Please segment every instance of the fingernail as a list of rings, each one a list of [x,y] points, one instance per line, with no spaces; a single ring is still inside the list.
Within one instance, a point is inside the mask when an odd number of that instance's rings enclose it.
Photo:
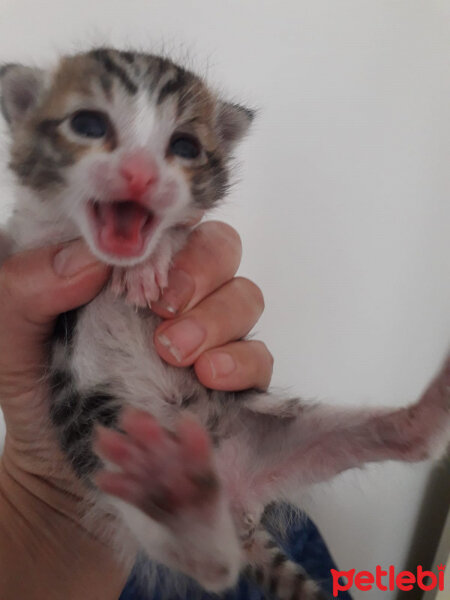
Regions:
[[[171,314],[176,314],[184,308],[192,297],[194,292],[194,282],[192,277],[187,273],[181,270],[174,269],[169,273],[168,284],[161,297],[157,302],[152,303],[152,308],[159,308]]]
[[[223,352],[216,352],[209,355],[208,358],[210,364],[212,375],[214,379],[224,377],[229,375],[235,370],[236,366],[235,360],[230,354]]]
[[[77,240],[62,247],[55,255],[53,261],[53,267],[56,274],[61,277],[72,277],[85,269],[98,262],[98,261],[88,249],[85,243],[81,240]]]
[[[199,347],[206,337],[206,333],[204,329],[198,325],[198,323],[192,319],[185,319],[173,325],[167,329],[163,333],[158,336],[158,340],[172,355],[179,363],[191,354]]]

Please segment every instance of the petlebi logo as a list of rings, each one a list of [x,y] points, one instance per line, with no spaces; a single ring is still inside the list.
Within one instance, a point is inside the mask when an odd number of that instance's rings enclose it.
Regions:
[[[416,573],[409,571],[401,571],[397,573],[394,566],[389,566],[387,570],[383,570],[378,564],[374,573],[367,571],[356,572],[355,568],[348,571],[339,571],[331,569],[333,581],[333,596],[337,598],[339,591],[349,591],[353,586],[360,591],[370,591],[375,587],[382,591],[393,590],[410,591],[416,587],[424,591],[437,590],[444,591],[445,566],[440,564],[437,568],[437,572],[423,570],[422,566],[418,565]]]

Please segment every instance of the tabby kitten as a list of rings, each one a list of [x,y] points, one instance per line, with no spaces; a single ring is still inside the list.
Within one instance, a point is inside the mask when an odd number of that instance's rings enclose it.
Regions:
[[[77,476],[85,482],[94,515],[109,514],[111,526],[103,535],[124,557],[143,552],[142,570],[155,561],[195,579],[205,589],[218,592],[234,585],[240,571],[256,580],[269,596],[284,600],[318,600],[326,596],[302,568],[289,561],[261,523],[263,512],[271,502],[284,500],[298,505],[305,487],[371,461],[393,460],[418,461],[445,450],[450,432],[450,362],[416,404],[399,410],[346,409],[284,398],[255,391],[234,394],[204,389],[191,371],[165,365],[149,341],[160,320],[149,309],[167,283],[167,274],[173,255],[182,247],[192,222],[226,195],[230,160],[234,147],[247,132],[254,114],[249,109],[223,101],[198,76],[159,56],[102,48],[62,58],[54,69],[44,70],[9,64],[1,70],[2,108],[12,136],[10,167],[18,179],[16,207],[8,227],[12,252],[82,236],[99,259],[114,267],[110,285],[88,305],[61,316],[54,332],[49,374],[49,419]],[[172,572],[166,579],[174,582],[183,579]]]

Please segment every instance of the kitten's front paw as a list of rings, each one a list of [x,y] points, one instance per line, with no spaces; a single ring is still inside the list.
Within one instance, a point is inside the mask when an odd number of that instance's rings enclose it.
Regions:
[[[152,302],[156,302],[168,284],[168,275],[173,255],[180,249],[186,238],[187,230],[177,230],[166,234],[150,257],[146,261],[131,267],[114,267],[110,284],[113,292],[118,296],[123,296],[128,304],[139,307],[151,307]]]
[[[151,556],[155,555],[152,539],[146,537],[146,518],[155,521],[167,531],[168,537],[156,556],[165,557],[163,562],[195,579],[207,590],[217,592],[235,584],[241,565],[241,550],[229,508],[215,470],[211,445],[208,434],[202,426],[188,416],[182,416],[173,432],[162,428],[153,417],[144,412],[128,409],[124,413],[120,425],[124,433],[98,427],[96,446],[97,453],[111,466],[97,474],[96,481],[99,488],[111,496],[118,498],[138,509],[137,513],[145,519],[135,532],[143,548],[149,547]],[[140,519],[133,517],[134,528]]]
[[[151,303],[158,300],[163,289],[167,286],[168,280],[167,274],[169,265],[156,265],[152,260],[132,267],[115,267],[112,274],[111,287],[116,296],[123,296],[128,304],[139,307],[144,307],[151,306]]]
[[[100,456],[114,466],[115,470],[104,470],[97,475],[96,482],[103,491],[131,503],[153,519],[170,527],[188,514],[201,512],[203,517],[207,516],[209,505],[214,505],[219,491],[218,479],[213,468],[210,442],[207,432],[192,418],[182,417],[178,423],[175,432],[171,432],[161,427],[154,418],[144,412],[129,409],[124,412],[120,425],[125,434],[102,428],[98,429],[96,448]]]

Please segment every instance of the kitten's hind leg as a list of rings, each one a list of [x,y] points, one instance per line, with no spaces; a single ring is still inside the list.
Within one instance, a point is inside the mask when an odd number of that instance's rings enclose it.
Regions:
[[[230,512],[213,465],[212,451],[208,436],[201,426],[190,417],[185,416],[180,419],[174,432],[165,431],[148,413],[129,410],[124,412],[120,427],[125,433],[104,429],[98,431],[96,447],[101,457],[114,466],[115,470],[104,470],[96,476],[97,485],[105,492],[124,501],[119,504],[122,515],[140,543],[149,556],[192,577],[208,590],[219,591],[235,583],[241,564],[241,551]]]
[[[259,526],[251,540],[250,539],[244,547],[249,564],[243,572],[250,578],[272,598],[279,600],[326,600],[327,596],[309,576],[301,566],[291,561],[263,527]]]
[[[367,463],[391,460],[415,462],[443,455],[450,441],[450,357],[442,370],[416,403],[408,407],[397,409],[353,409],[306,403],[301,407],[298,416],[290,419],[278,419],[273,416],[253,414],[252,422],[247,425],[247,431],[252,431],[250,445],[256,449],[255,453],[249,455],[247,470],[252,474],[253,493],[265,504],[273,500],[282,499],[295,502],[298,497],[298,491],[314,483],[328,480],[346,469],[361,467]]]

